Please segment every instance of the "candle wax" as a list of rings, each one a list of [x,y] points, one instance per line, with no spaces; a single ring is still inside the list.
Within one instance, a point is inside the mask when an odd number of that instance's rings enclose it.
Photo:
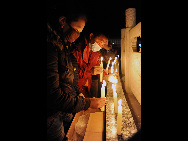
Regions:
[[[117,123],[117,134],[120,135],[121,135],[121,131],[122,119],[122,112],[121,99],[117,102],[119,103],[118,110]]]

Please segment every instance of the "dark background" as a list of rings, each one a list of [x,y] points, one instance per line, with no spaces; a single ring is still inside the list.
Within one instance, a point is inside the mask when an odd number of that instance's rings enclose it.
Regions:
[[[65,14],[70,11],[77,11],[85,13],[87,17],[88,21],[83,31],[83,35],[85,33],[97,32],[101,32],[108,36],[108,38],[121,38],[121,29],[126,27],[125,26],[125,10],[128,8],[136,8],[136,14],[137,18],[136,23],[140,22],[141,20],[141,0],[115,0],[111,1],[101,0],[47,0],[47,12],[49,13],[52,11],[59,11],[62,15]]]

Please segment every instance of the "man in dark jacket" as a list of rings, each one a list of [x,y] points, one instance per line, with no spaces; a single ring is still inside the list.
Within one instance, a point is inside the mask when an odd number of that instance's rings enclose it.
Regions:
[[[78,85],[78,78],[77,67],[75,59],[72,53],[72,49],[71,45],[80,35],[85,25],[86,19],[83,15],[74,15],[68,18],[62,17],[59,18],[59,22],[56,26],[52,26],[53,24],[48,23],[47,26],[47,140],[52,141],[62,141],[65,135],[63,122],[68,115],[69,118],[70,113],[76,113],[82,110],[87,110],[89,107],[94,108],[100,108],[104,106],[105,102],[105,98],[84,98],[83,94],[80,91]]]

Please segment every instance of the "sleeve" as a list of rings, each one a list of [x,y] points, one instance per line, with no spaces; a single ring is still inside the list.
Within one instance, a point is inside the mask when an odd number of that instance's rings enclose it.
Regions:
[[[106,71],[105,70],[104,68],[103,70],[103,77],[107,75]]]
[[[75,94],[72,93],[76,93],[75,89],[71,85],[66,83],[67,82],[61,82],[61,88],[60,86],[58,68],[58,52],[53,51],[51,50],[47,50],[47,116],[52,115],[59,111],[61,111],[71,113],[76,113],[82,110],[86,110],[89,108],[90,104],[90,99],[84,99],[84,98],[80,96],[76,96]]]

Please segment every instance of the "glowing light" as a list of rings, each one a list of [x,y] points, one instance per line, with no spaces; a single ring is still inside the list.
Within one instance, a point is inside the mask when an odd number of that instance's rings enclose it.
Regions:
[[[111,75],[110,75],[108,79],[108,81],[112,82],[113,83],[117,83],[117,78],[115,76]]]
[[[101,64],[103,60],[103,57],[101,57]]]
[[[106,81],[104,79],[103,82],[102,86],[106,86]]]

